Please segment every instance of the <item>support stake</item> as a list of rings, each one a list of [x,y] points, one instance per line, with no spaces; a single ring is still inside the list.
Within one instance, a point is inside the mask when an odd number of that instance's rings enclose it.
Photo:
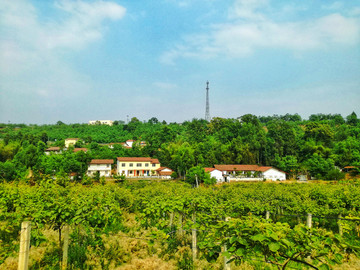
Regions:
[[[30,245],[31,227],[31,222],[29,221],[23,221],[21,225],[20,247],[19,255],[19,259],[18,270],[27,270],[28,268],[29,254]]]

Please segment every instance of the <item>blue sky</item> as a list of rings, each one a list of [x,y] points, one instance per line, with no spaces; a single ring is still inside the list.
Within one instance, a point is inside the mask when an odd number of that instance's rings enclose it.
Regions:
[[[205,82],[210,81],[210,117],[237,117],[248,113],[263,115],[298,113],[305,118],[314,113],[339,113],[345,116],[354,111],[360,116],[360,0],[338,1],[298,0],[294,1],[270,0],[192,0],[124,1],[16,0],[12,1],[0,0],[0,123],[55,123],[60,120],[66,123],[80,123],[98,119],[126,120],[127,116],[147,120],[153,117],[170,122],[180,122],[194,118],[205,118]]]

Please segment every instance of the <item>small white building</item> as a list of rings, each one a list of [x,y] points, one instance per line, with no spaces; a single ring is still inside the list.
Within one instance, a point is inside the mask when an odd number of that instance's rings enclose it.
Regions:
[[[216,178],[217,182],[217,183],[222,182],[224,182],[224,179],[222,171],[218,170],[214,168],[204,168],[205,172],[210,174],[211,179],[212,178]]]
[[[90,176],[94,176],[98,171],[101,178],[101,176],[109,177],[111,176],[112,164],[115,162],[111,159],[92,159],[88,167],[87,175]]]
[[[114,122],[115,121],[109,120],[90,120],[89,123],[89,125],[107,125],[112,126]]]
[[[260,167],[260,170],[262,173],[263,178],[267,180],[277,181],[277,180],[281,181],[286,180],[286,173],[275,168],[271,167]]]
[[[156,170],[154,171],[156,171],[158,176],[163,179],[171,179],[171,175],[173,172],[173,170],[169,168],[165,167],[161,167]]]

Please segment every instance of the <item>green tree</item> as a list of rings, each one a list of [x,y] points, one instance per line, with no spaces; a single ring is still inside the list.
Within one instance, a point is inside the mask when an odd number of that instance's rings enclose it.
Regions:
[[[359,121],[355,112],[352,112],[351,114],[346,117],[346,123],[353,126],[356,126]]]
[[[204,183],[208,185],[215,184],[217,180],[210,177],[210,174],[206,173],[204,169],[200,166],[197,166],[190,168],[186,175],[186,182],[194,186],[201,183]]]

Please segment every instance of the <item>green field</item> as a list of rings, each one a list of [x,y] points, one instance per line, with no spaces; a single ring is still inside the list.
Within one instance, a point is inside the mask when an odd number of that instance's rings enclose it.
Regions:
[[[63,259],[64,235],[68,227],[70,231],[67,263],[68,269],[224,269],[224,256],[233,269],[325,269],[335,266],[355,270],[358,262],[354,256],[359,255],[360,193],[359,182],[354,181],[332,184],[301,184],[247,183],[195,188],[179,182],[151,182],[145,181],[99,184],[87,186],[76,184],[60,186],[45,180],[34,186],[23,184],[0,184],[0,269],[16,269],[19,255],[19,235],[21,222],[27,220],[32,222],[29,269],[60,269]],[[312,214],[311,228],[307,225],[308,213]]]

